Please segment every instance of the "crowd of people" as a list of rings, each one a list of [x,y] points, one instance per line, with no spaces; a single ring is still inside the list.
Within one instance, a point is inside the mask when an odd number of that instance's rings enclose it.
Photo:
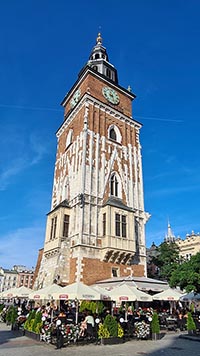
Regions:
[[[5,302],[1,314],[1,319],[6,322],[6,314],[11,304],[15,306],[17,310],[17,321],[19,326],[23,324],[27,319],[29,314],[34,309],[36,313],[40,312],[43,324],[42,329],[43,339],[44,341],[48,330],[51,341],[53,336],[56,341],[56,347],[61,348],[64,343],[64,334],[66,337],[67,329],[70,336],[72,333],[72,326],[77,326],[73,332],[77,334],[73,339],[98,340],[98,325],[105,319],[106,315],[111,314],[115,317],[122,327],[124,331],[124,335],[130,337],[134,337],[138,325],[142,322],[143,324],[148,326],[146,329],[149,333],[152,316],[155,311],[155,308],[149,307],[144,308],[140,307],[135,309],[133,305],[129,305],[124,304],[121,308],[113,308],[106,306],[101,314],[91,313],[91,311],[86,309],[82,312],[78,312],[76,301],[68,301],[57,304],[55,301],[51,301],[44,304],[16,298],[14,300]],[[178,329],[183,330],[186,328],[188,309],[178,306],[174,308],[170,314],[170,310],[159,307],[156,308],[159,318],[161,328],[169,328],[170,324],[174,330]]]

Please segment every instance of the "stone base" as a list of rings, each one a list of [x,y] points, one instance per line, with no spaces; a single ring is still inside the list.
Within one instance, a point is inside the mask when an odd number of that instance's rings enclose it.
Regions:
[[[111,337],[107,338],[101,338],[101,344],[104,345],[108,345],[119,344],[124,343],[124,342],[123,338],[115,337]]]
[[[40,341],[40,334],[36,334],[35,332],[29,331],[25,329],[24,331],[24,335],[37,341]]]

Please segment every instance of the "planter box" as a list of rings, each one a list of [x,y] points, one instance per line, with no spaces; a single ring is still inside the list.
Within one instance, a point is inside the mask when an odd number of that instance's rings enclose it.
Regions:
[[[111,337],[107,338],[101,338],[101,344],[104,345],[108,345],[119,344],[124,343],[124,342],[123,338],[115,337]]]
[[[188,335],[196,335],[196,330],[188,330]]]
[[[24,331],[24,335],[37,341],[40,341],[40,334],[36,334],[35,332],[29,331],[25,329]]]
[[[157,341],[155,340],[160,340],[161,338],[161,334],[159,333],[152,333],[152,340]]]

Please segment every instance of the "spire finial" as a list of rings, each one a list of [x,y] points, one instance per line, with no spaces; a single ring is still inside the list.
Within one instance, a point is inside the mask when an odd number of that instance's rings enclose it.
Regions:
[[[97,44],[101,45],[102,43],[102,41],[101,32],[98,32],[98,35],[96,40],[96,44]]]

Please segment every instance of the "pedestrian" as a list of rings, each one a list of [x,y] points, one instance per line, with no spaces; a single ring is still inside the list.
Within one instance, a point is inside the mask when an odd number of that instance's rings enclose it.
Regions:
[[[56,323],[56,349],[61,349],[59,348],[63,347],[64,340],[63,335],[62,324],[61,320],[57,320]]]

